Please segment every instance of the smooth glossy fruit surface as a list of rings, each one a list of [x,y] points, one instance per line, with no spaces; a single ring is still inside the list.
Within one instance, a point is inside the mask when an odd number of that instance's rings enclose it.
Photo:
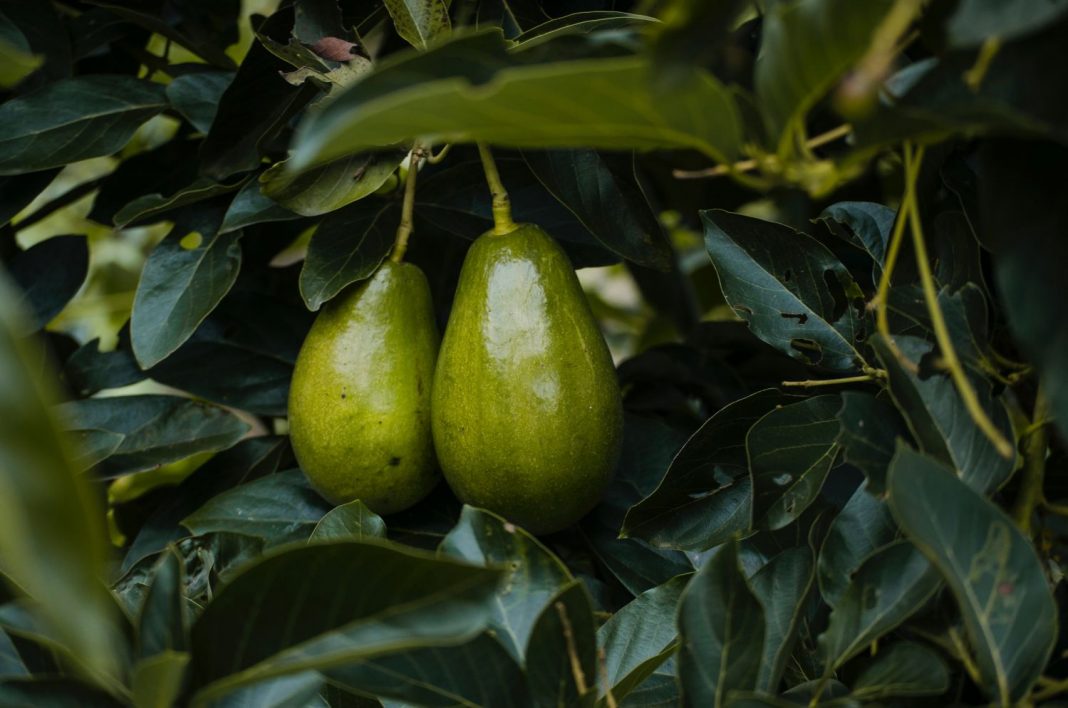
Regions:
[[[339,505],[357,498],[378,514],[388,514],[410,507],[430,491],[438,479],[430,431],[430,395],[439,340],[426,278],[415,265],[386,261],[370,279],[348,290],[326,306],[310,330],[296,362],[289,399],[290,437],[298,462],[314,487],[328,500]]]
[[[535,226],[522,225],[506,235],[483,234],[470,249],[464,263],[436,369],[432,409],[434,442],[446,480],[462,501],[494,511],[534,533],[550,533],[574,523],[598,502],[618,459],[622,427],[621,397],[611,357],[567,256],[551,237]]]

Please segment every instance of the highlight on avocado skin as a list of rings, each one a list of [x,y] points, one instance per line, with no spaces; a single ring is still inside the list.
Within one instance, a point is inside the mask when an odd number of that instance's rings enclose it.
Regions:
[[[358,499],[379,515],[402,511],[424,498],[439,480],[430,431],[430,395],[439,341],[426,276],[414,265],[386,260],[371,278],[349,289],[324,308],[305,340],[296,363],[289,400],[290,435],[298,463],[316,490],[331,503],[339,504]]]
[[[521,225],[505,235],[485,234],[472,245],[464,263],[435,373],[432,413],[434,443],[446,480],[461,501],[496,512],[534,533],[550,533],[575,523],[599,501],[618,460],[622,431],[621,397],[611,357],[568,258],[556,242],[536,225]]]

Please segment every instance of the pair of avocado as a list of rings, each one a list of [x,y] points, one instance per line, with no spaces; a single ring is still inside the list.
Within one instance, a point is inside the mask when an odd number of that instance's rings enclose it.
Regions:
[[[317,318],[297,358],[289,401],[291,441],[299,463],[312,484],[328,501],[342,503],[358,498],[380,515],[408,509],[436,485],[438,462],[450,487],[461,501],[493,511],[535,534],[551,533],[574,523],[597,503],[616,465],[622,434],[621,398],[611,358],[566,254],[552,238],[535,225],[521,225],[503,236],[489,231],[474,242],[464,262],[450,318],[440,346],[426,277],[417,266],[386,260],[373,277],[334,300]]]

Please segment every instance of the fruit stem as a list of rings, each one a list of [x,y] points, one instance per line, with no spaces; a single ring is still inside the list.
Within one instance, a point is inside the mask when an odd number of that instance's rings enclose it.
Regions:
[[[495,162],[488,146],[481,142],[477,145],[488,185],[492,196],[492,210],[494,222],[493,234],[502,235],[512,232],[517,228],[512,218],[509,196],[502,182]]]
[[[1049,405],[1043,390],[1039,388],[1032,413],[1030,429],[1026,432],[1023,450],[1024,464],[1020,487],[1013,509],[1013,516],[1019,528],[1029,539],[1032,535],[1032,516],[1036,507],[1040,504],[1043,497],[1043,487],[1048,439],[1047,423],[1050,415]]]
[[[425,155],[424,149],[419,144],[414,144],[409,155],[409,162],[402,207],[401,219],[397,229],[394,246],[390,256],[391,260],[396,263],[402,262],[405,255],[409,239],[413,229],[413,214],[417,175],[420,161]]]

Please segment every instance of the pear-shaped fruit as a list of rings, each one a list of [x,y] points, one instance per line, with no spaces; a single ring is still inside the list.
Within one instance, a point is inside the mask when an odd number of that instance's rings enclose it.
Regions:
[[[424,497],[439,480],[430,432],[430,396],[439,341],[428,284],[422,271],[414,265],[387,260],[370,279],[348,290],[326,306],[312,326],[296,362],[289,399],[290,437],[298,462],[314,487],[328,500],[339,505],[357,498],[378,514],[387,514],[406,509]]]
[[[432,407],[433,438],[442,470],[449,485],[462,501],[493,511],[535,533],[551,533],[574,523],[597,503],[617,463],[622,431],[621,397],[611,357],[568,258],[555,241],[535,225],[521,225],[503,236],[490,232],[477,239],[466,256],[436,368]]]

